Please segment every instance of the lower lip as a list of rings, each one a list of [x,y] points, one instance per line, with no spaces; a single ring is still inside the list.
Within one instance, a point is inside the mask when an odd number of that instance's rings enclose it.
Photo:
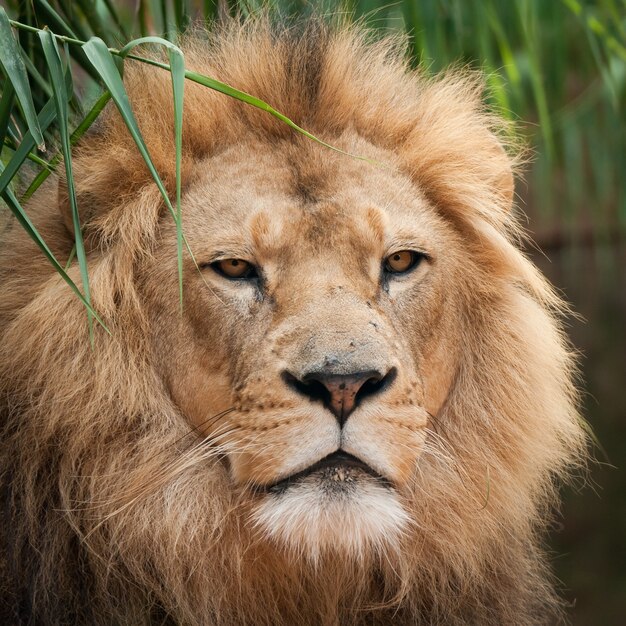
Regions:
[[[354,475],[355,469],[359,473],[367,475],[380,481],[384,484],[388,484],[387,480],[376,472],[369,466],[352,456],[344,453],[334,453],[303,470],[286,478],[283,479],[276,483],[261,487],[265,491],[274,493],[283,491],[291,485],[297,484],[306,478],[316,473],[326,470],[330,475],[339,477],[343,476]]]

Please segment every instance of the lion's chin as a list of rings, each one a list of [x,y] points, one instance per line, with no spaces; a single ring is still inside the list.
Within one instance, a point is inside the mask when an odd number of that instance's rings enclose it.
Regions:
[[[333,554],[360,559],[397,549],[410,518],[401,503],[397,493],[389,484],[360,470],[340,468],[327,468],[313,473],[278,490],[272,490],[261,497],[252,514],[252,522],[265,538],[283,547],[295,557],[316,561],[324,555]]]

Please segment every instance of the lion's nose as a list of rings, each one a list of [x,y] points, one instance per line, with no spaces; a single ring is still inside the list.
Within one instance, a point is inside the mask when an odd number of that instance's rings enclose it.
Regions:
[[[358,404],[365,398],[379,393],[390,384],[395,376],[395,367],[384,374],[374,370],[339,375],[322,372],[311,372],[299,379],[288,373],[284,376],[287,383],[298,391],[314,400],[321,400],[324,404],[336,417],[340,425],[343,425]]]

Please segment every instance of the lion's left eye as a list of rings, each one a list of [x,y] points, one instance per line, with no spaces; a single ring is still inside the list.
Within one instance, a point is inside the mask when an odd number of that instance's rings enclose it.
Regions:
[[[386,258],[384,264],[385,270],[390,273],[398,274],[407,272],[418,264],[424,257],[424,255],[418,252],[409,250],[404,250],[393,253]]]
[[[236,279],[240,279],[253,278],[257,276],[255,267],[250,263],[241,259],[226,259],[222,260],[216,261],[210,265],[215,271],[227,278]]]

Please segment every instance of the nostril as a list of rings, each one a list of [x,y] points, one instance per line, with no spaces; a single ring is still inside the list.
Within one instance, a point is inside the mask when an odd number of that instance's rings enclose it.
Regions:
[[[312,400],[320,400],[326,405],[330,400],[331,396],[330,392],[322,382],[314,378],[305,377],[301,380],[297,378],[289,372],[283,372],[282,377],[287,385],[302,395],[309,397]]]
[[[355,398],[357,404],[363,399],[368,396],[374,395],[379,393],[391,386],[397,375],[397,371],[395,367],[392,367],[383,377],[379,374],[372,376],[365,381],[357,392]]]

